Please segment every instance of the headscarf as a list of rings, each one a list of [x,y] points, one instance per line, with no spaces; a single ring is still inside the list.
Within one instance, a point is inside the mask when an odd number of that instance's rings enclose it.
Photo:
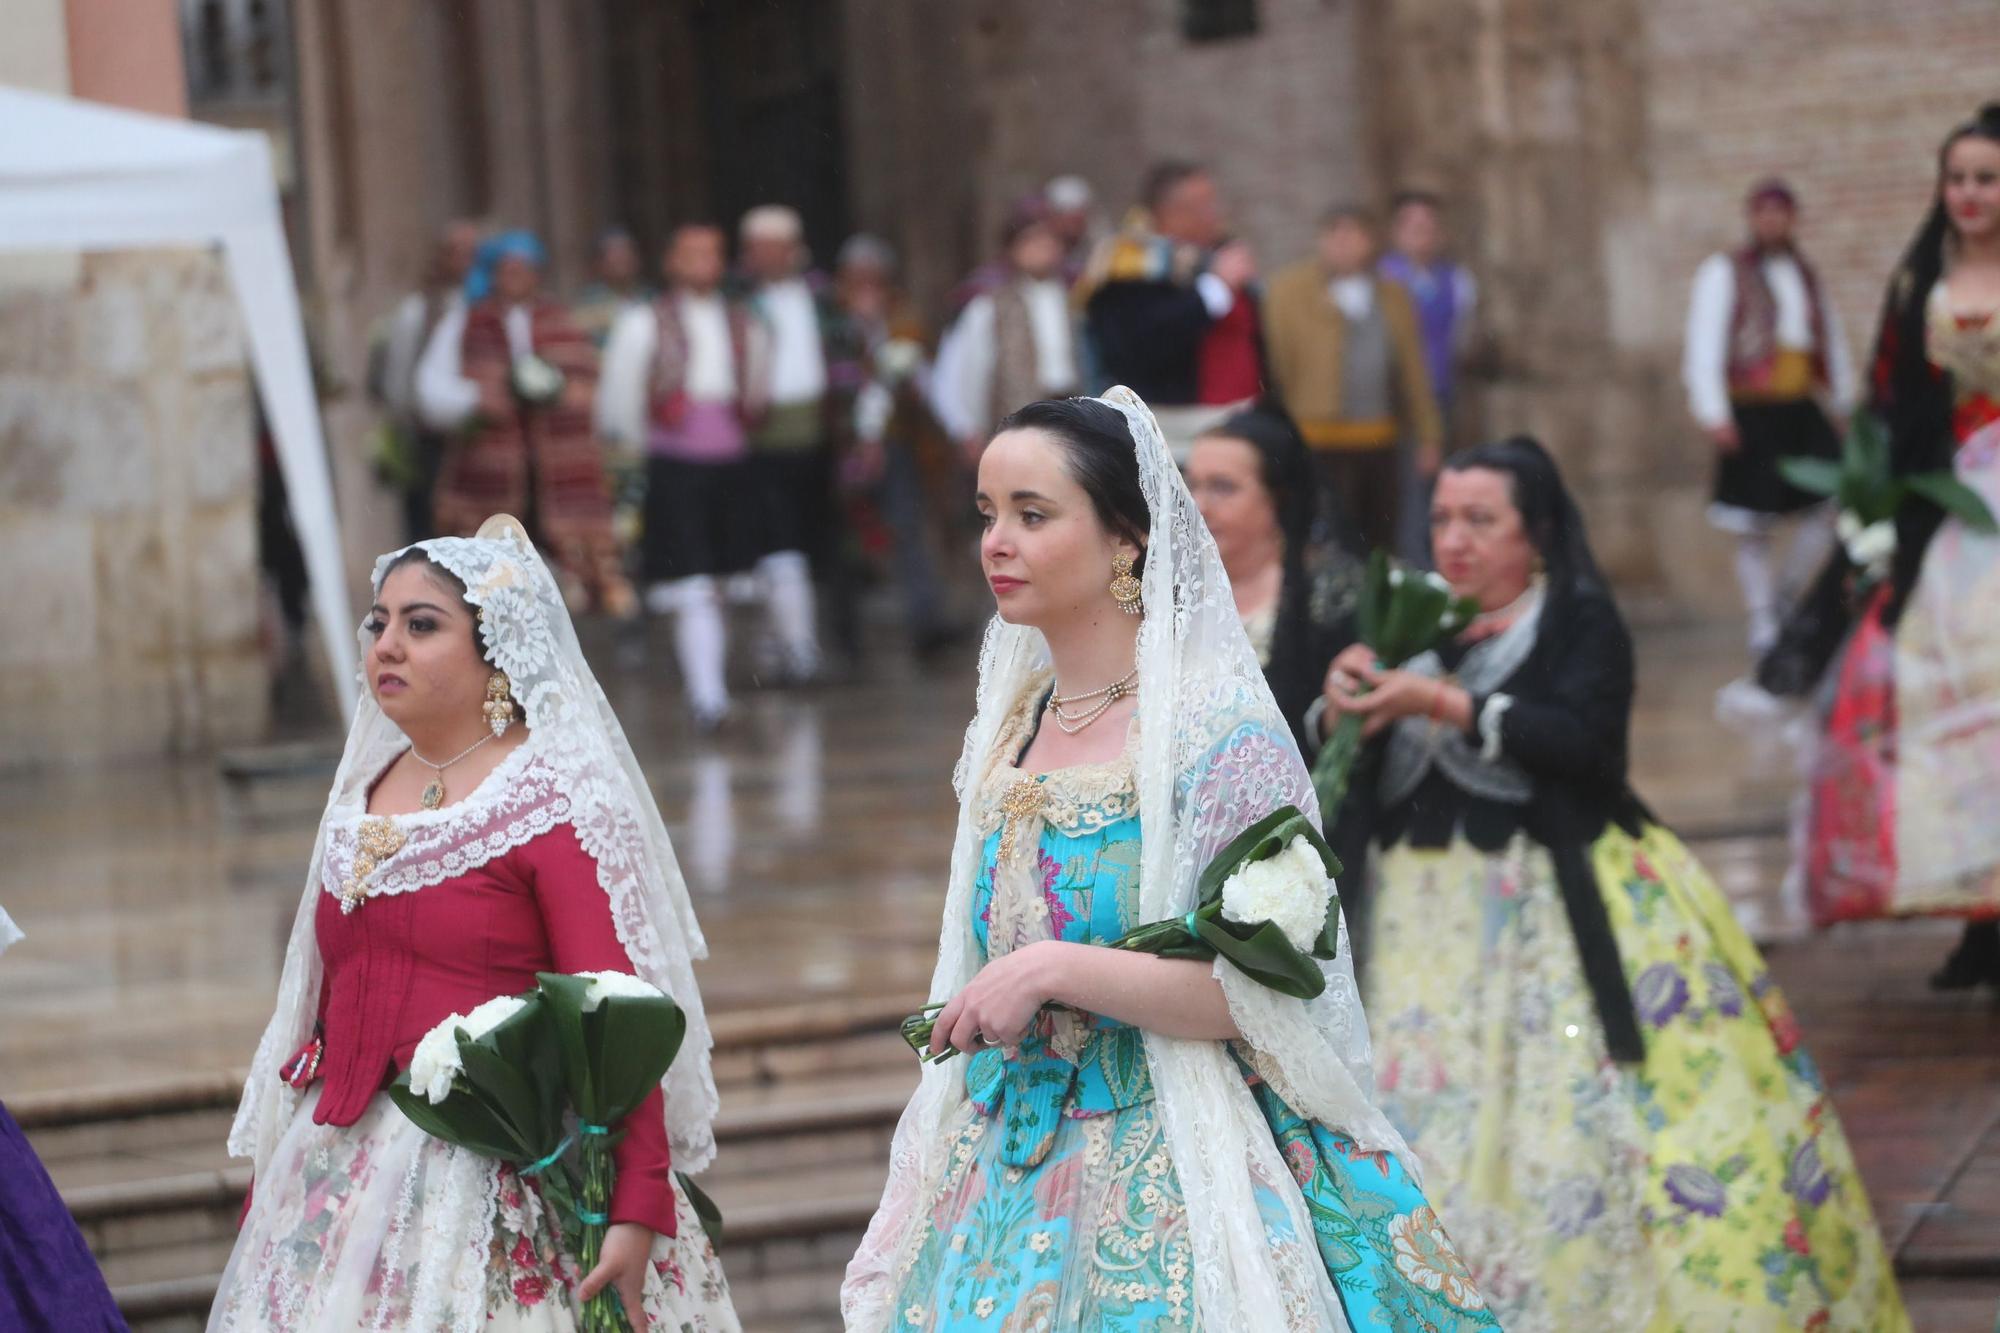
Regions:
[[[477,302],[491,294],[497,268],[505,258],[521,258],[539,269],[547,265],[546,249],[533,233],[522,228],[497,234],[482,241],[466,280],[465,293],[468,302]]]
[[[697,1173],[713,1158],[716,1093],[710,1068],[712,1039],[690,964],[707,952],[671,843],[642,770],[608,701],[584,659],[568,611],[551,573],[516,520],[502,516],[487,520],[476,537],[431,539],[412,547],[460,580],[478,617],[486,659],[505,674],[526,718],[531,763],[546,767],[560,800],[548,806],[571,826],[593,861],[631,971],[669,994],[687,1016],[687,1038],[663,1080],[666,1125],[677,1170]],[[329,834],[343,812],[365,801],[365,788],[409,742],[364,687],[319,832],[287,952],[274,1014],[260,1041],[228,1140],[231,1155],[250,1157],[261,1175],[301,1100],[279,1075],[281,1064],[311,1037],[324,971],[313,925],[320,894],[338,891],[326,874]],[[392,856],[378,872],[423,886],[471,868],[462,862],[401,865]],[[508,830],[481,845],[488,860],[539,830]],[[378,559],[372,585],[378,593],[398,550]]]
[[[1141,830],[1140,919],[1178,918],[1192,908],[1199,874],[1229,842],[1256,820],[1287,803],[1316,818],[1313,789],[1287,724],[1272,698],[1239,617],[1219,555],[1148,408],[1122,386],[1099,400],[1122,412],[1134,442],[1150,524],[1142,577],[1145,612],[1137,647],[1139,736],[1136,779]],[[1306,1205],[1226,1044],[1143,1034],[1157,1112],[1184,1194],[1192,1253],[1195,1308],[1204,1326],[1252,1328],[1347,1327],[1341,1305],[1320,1261],[1292,1262],[1270,1243],[1256,1193],[1267,1189],[1283,1202],[1296,1236],[1313,1234]],[[1295,1113],[1350,1134],[1363,1151],[1394,1151],[1413,1169],[1399,1136],[1373,1102],[1368,1032],[1344,941],[1320,997],[1306,1002],[1263,987],[1224,961],[1214,968],[1253,1067]],[[949,1121],[967,1101],[962,1068],[929,1065],[896,1131],[883,1199],[843,1283],[842,1310],[850,1331],[891,1327],[903,1255],[917,1211],[929,1205],[948,1165]],[[932,999],[948,999],[970,981],[980,965],[970,917],[980,849],[976,800],[1003,724],[1050,657],[1040,631],[994,619],[988,626],[981,657],[978,705],[954,779],[961,802]]]

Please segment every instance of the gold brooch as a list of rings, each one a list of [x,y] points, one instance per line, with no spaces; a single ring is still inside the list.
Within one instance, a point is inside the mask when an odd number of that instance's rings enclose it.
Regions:
[[[340,889],[341,909],[343,914],[350,914],[365,900],[367,893],[364,881],[386,860],[403,847],[407,836],[389,817],[375,817],[362,820],[357,835],[356,857]]]
[[[1045,795],[1042,783],[1036,778],[1022,778],[1013,783],[1004,794],[999,804],[1003,817],[1002,833],[998,849],[998,861],[1005,863],[1012,855],[1014,837],[1020,820],[1039,815],[1045,806]]]

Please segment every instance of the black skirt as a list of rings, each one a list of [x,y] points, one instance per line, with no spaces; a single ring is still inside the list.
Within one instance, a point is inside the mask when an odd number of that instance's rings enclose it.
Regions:
[[[769,449],[754,451],[747,463],[755,526],[752,544],[753,558],[781,552],[800,552],[816,562],[827,560],[835,522],[835,502],[830,451],[823,446],[794,450]]]
[[[694,462],[656,456],[648,458],[641,568],[646,583],[668,582],[698,576],[722,576],[746,570],[760,553],[754,533],[759,520],[749,462]]]
[[[1732,408],[1741,443],[1735,452],[1718,451],[1713,494],[1715,505],[1762,514],[1778,515],[1794,513],[1824,502],[1825,497],[1802,491],[1784,479],[1779,470],[1779,460],[1792,455],[1836,460],[1841,446],[1832,424],[1818,404],[1809,399],[1778,403],[1740,403]]]

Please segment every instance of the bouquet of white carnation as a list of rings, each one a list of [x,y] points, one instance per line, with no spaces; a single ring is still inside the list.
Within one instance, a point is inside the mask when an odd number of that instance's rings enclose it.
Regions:
[[[1833,499],[1838,505],[1837,532],[1848,559],[1858,572],[1857,583],[1864,591],[1888,577],[1897,548],[1896,517],[1910,498],[1927,500],[1975,532],[1991,535],[1997,531],[1995,518],[1980,496],[1947,470],[1898,475],[1894,468],[1887,428],[1866,409],[1856,411],[1837,460],[1794,456],[1779,459],[1780,474],[1796,488]]]
[[[1468,628],[1478,610],[1475,600],[1458,596],[1439,574],[1402,567],[1382,549],[1372,552],[1356,604],[1356,624],[1359,640],[1373,652],[1377,669],[1397,668],[1447,638]],[[1346,794],[1349,777],[1362,745],[1363,719],[1359,713],[1342,713],[1313,763],[1312,780],[1320,801],[1323,825],[1332,828]]]
[[[893,388],[913,376],[923,364],[924,350],[921,344],[909,338],[893,338],[886,341],[874,354],[873,367],[878,378]]]
[[[510,371],[510,386],[514,394],[525,403],[534,406],[544,406],[554,402],[562,393],[566,385],[566,378],[562,372],[540,356],[530,353],[513,359]]]
[[[595,1269],[601,1256],[615,1174],[611,1151],[619,1135],[616,1129],[656,1087],[677,1054],[685,1033],[686,1017],[669,996],[637,977],[615,971],[539,975],[535,991],[487,1000],[466,1015],[450,1015],[419,1040],[409,1067],[388,1089],[391,1098],[419,1128],[439,1139],[512,1165],[540,1188],[562,1226],[566,1246],[585,1274]],[[583,1333],[628,1333],[632,1326],[609,1286],[579,1311]],[[677,1180],[710,1235],[719,1234],[720,1214],[683,1175]]]
[[[1220,956],[1255,980],[1286,995],[1308,1000],[1322,993],[1326,979],[1317,961],[1336,957],[1339,934],[1339,909],[1333,881],[1340,864],[1310,820],[1296,808],[1287,804],[1240,833],[1209,865],[1197,881],[1195,908],[1184,916],[1138,926],[1108,946],[1170,958],[1210,961]],[[922,1058],[942,1062],[958,1052],[952,1047],[933,1057],[928,1049],[940,1005],[934,1003],[901,1024],[902,1037]]]

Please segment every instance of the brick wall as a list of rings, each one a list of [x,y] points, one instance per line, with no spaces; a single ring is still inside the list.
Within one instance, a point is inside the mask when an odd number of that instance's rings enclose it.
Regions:
[[[935,300],[969,264],[989,254],[1009,205],[1059,173],[1077,173],[1094,183],[1104,223],[1113,224],[1131,203],[1148,164],[1166,157],[1191,158],[1211,165],[1235,225],[1274,267],[1306,251],[1318,216],[1332,203],[1371,196],[1364,97],[1358,96],[1360,26],[1355,5],[1324,0],[1263,0],[1258,33],[1238,40],[1191,44],[1181,36],[1175,0],[980,0],[943,11],[892,0],[849,0],[846,23],[849,142],[857,217],[905,249],[918,297]]]
[[[1946,129],[2000,89],[2000,22],[1984,0],[1917,0],[1888,7],[1857,0],[1611,0],[1584,6],[1534,5],[1503,0],[1395,0],[1377,12],[1371,37],[1375,147],[1383,179],[1424,181],[1452,196],[1465,252],[1483,279],[1490,355],[1471,397],[1484,433],[1531,429],[1556,449],[1589,514],[1594,540],[1630,611],[1646,617],[1740,616],[1728,549],[1704,524],[1711,455],[1687,419],[1677,371],[1688,286],[1703,255],[1740,237],[1742,192],[1755,177],[1779,171],[1796,183],[1805,203],[1804,243],[1825,272],[1856,358],[1865,357],[1883,281],[1927,205],[1933,150]]]
[[[1983,0],[1933,0],[1887,5],[1860,0],[1652,0],[1646,13],[1651,262],[1634,265],[1626,281],[1642,317],[1623,336],[1671,377],[1678,357],[1688,281],[1704,254],[1739,241],[1743,189],[1766,173],[1788,177],[1802,197],[1802,242],[1824,275],[1856,362],[1865,365],[1886,278],[1929,204],[1936,147],[1946,131],[1986,99],[2000,95],[2000,12]],[[1679,529],[1659,535],[1663,580],[1673,602],[1703,611],[1734,610],[1733,588],[1712,551],[1704,561],[1678,558],[1698,540]],[[1681,414],[1660,422],[1652,434],[1660,453],[1699,452]],[[1684,485],[1674,506],[1684,528],[1696,508]],[[1705,482],[1705,470],[1678,465],[1673,475],[1697,486]]]

